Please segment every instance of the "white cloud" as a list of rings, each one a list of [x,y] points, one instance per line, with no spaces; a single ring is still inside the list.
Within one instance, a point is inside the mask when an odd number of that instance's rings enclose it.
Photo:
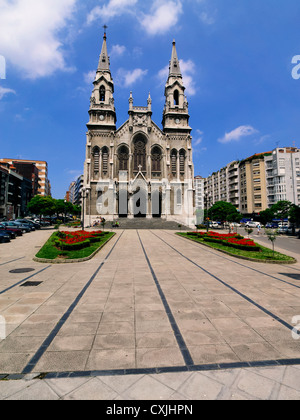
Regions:
[[[204,24],[209,25],[213,25],[215,22],[215,18],[210,15],[206,12],[202,12],[200,15],[200,19]]]
[[[116,44],[118,45],[113,45],[110,55],[110,57],[114,57],[121,56],[125,53],[126,49],[126,48],[127,47],[123,46]]]
[[[0,86],[0,100],[6,95],[11,93],[12,94],[16,94],[16,93],[13,89],[5,88],[4,88]]]
[[[162,34],[167,32],[178,23],[180,15],[183,13],[183,8],[182,4],[180,0],[156,0],[153,5],[151,9],[151,14],[143,14],[140,20],[141,25],[146,31],[149,35],[153,35]]]
[[[241,138],[249,136],[258,133],[256,129],[251,126],[241,126],[228,133],[226,133],[224,137],[217,140],[221,143],[225,144],[233,142],[238,142]]]
[[[194,76],[196,72],[196,68],[195,63],[191,60],[180,60],[180,67],[182,74],[183,79],[183,83],[186,89],[186,92],[187,96],[192,96],[196,94],[196,88],[194,78]],[[159,71],[158,76],[159,79],[161,84],[165,84],[169,74],[169,64]]]
[[[119,86],[128,88],[135,84],[137,82],[143,79],[143,77],[147,75],[148,71],[149,70],[143,70],[139,68],[129,71],[123,69],[119,69],[117,73],[117,82],[116,82]]]
[[[119,16],[125,13],[133,13],[131,8],[137,4],[138,0],[109,0],[108,5],[99,6],[95,6],[89,14],[87,18],[87,23],[90,24],[96,20],[100,18],[104,21],[108,21],[114,17]]]
[[[59,36],[59,32],[66,27],[75,10],[76,0],[45,0],[41,1],[31,0],[0,0],[0,50],[5,59],[11,63],[20,70],[20,76],[33,79],[50,75],[59,70],[70,70],[66,64],[62,48],[62,42]]]
[[[93,71],[90,71],[86,73],[84,73],[84,80],[85,84],[92,84],[94,82],[96,74],[96,70],[91,70]]]
[[[198,146],[202,143],[203,139],[203,134],[204,134],[201,130],[197,129],[196,131],[197,137],[196,136],[193,140],[193,145],[194,147]]]

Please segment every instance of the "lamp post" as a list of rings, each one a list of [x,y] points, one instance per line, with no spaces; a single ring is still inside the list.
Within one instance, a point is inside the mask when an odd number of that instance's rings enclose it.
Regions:
[[[206,209],[206,217],[207,233],[209,230],[209,223],[208,210],[209,204],[208,202],[210,198],[210,193],[209,195],[206,191],[205,195]]]
[[[67,201],[65,198],[64,203],[64,224],[66,223],[66,219],[65,221],[66,217],[66,205]]]
[[[85,217],[84,219],[85,211],[85,203],[86,193],[86,189],[84,188],[82,188],[82,194],[81,192],[82,200],[82,230],[86,229],[85,228]]]

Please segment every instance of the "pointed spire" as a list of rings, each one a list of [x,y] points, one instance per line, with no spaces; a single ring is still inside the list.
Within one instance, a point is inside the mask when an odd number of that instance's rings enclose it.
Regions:
[[[176,43],[174,39],[173,41],[173,45],[171,61],[170,63],[169,76],[182,77],[179,60],[178,57],[176,47]]]
[[[100,72],[106,71],[110,71],[110,64],[107,50],[107,46],[106,25],[104,27],[105,31],[104,33],[102,49],[99,60],[98,69],[97,71]]]

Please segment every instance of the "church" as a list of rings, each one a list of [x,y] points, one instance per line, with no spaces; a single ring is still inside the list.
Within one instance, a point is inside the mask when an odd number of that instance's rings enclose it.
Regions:
[[[149,92],[146,106],[135,106],[132,94],[130,91],[128,118],[119,128],[115,127],[117,119],[114,98],[114,84],[110,68],[110,61],[107,50],[107,37],[105,32],[97,72],[93,83],[94,87],[90,99],[89,120],[87,127],[86,154],[84,169],[83,206],[84,226],[92,226],[96,220],[103,218],[107,221],[114,221],[124,218],[160,218],[167,221],[173,221],[186,226],[193,226],[195,221],[194,198],[194,173],[190,119],[187,100],[175,42],[173,44],[168,79],[165,86],[165,101],[161,129],[152,119],[152,100]]]

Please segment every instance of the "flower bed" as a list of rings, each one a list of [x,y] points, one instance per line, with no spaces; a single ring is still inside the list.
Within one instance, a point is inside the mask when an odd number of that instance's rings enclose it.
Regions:
[[[241,235],[234,233],[225,234],[221,234],[216,232],[210,232],[190,232],[188,236],[196,236],[203,239],[206,242],[210,242],[219,243],[225,246],[231,247],[243,250],[255,252],[260,252],[260,247],[256,244],[255,244],[253,240],[243,238]]]
[[[100,237],[104,235],[104,233],[100,231],[94,232],[79,231],[71,232],[67,232],[61,231],[57,233],[57,239],[55,240],[55,244],[57,248],[64,251],[71,250],[77,250],[82,249],[88,247],[93,243],[99,241]]]

